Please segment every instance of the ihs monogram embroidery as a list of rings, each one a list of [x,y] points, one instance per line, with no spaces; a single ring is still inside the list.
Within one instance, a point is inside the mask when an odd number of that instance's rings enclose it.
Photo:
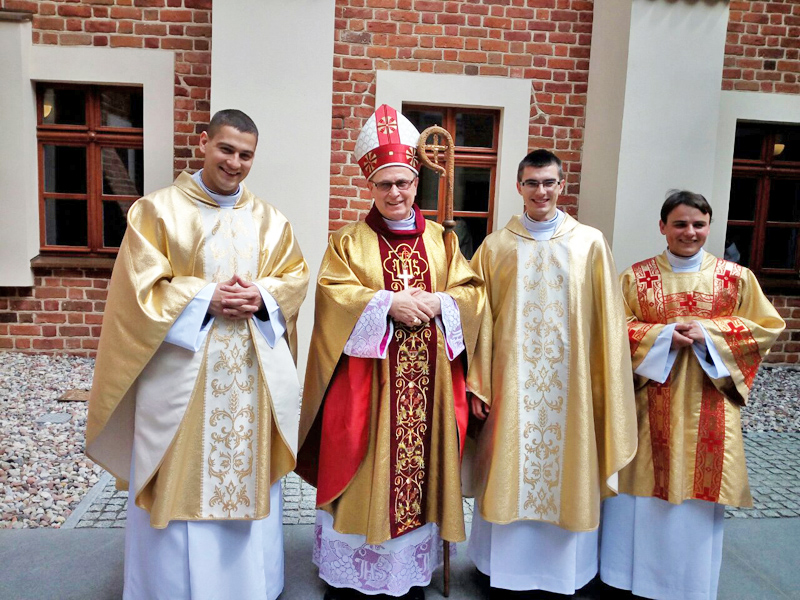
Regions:
[[[419,237],[413,244],[401,243],[393,247],[387,242],[389,249],[388,255],[383,262],[384,271],[393,275],[389,290],[397,292],[413,286],[426,291],[424,276],[428,270],[427,262],[421,256],[416,247]]]

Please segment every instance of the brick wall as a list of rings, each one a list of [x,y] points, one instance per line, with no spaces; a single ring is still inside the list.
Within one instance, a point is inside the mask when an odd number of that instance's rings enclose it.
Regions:
[[[176,51],[175,70],[175,158],[174,169],[176,174],[187,168],[200,169],[203,162],[195,152],[200,133],[210,118],[211,12],[212,0],[63,0],[43,1],[21,0],[0,0],[0,9],[33,12],[33,43],[53,45],[167,49]]]
[[[800,364],[800,297],[794,296],[770,295],[769,298],[781,316],[786,322],[787,326],[776,342],[765,362],[770,363],[777,363]]]
[[[532,79],[529,146],[553,149],[564,159],[568,184],[561,203],[570,213],[577,214],[593,8],[591,0],[336,0],[332,105],[330,230],[364,217],[371,204],[352,151],[362,124],[374,112],[376,71],[383,69]],[[210,116],[211,0],[0,0],[0,8],[33,12],[33,43],[41,44],[174,49],[175,53],[175,171],[200,168],[202,161],[196,151],[199,134]],[[0,288],[0,349],[94,353],[110,271],[83,269],[36,269],[33,288]],[[750,2],[732,0],[722,88],[800,94],[800,4],[793,0]],[[800,350],[800,298],[778,296],[773,299],[790,324],[768,361],[797,363]],[[546,116],[537,116],[536,103]]]
[[[0,0],[0,8],[33,13],[33,44],[126,48],[167,49],[175,51],[175,128],[174,137],[175,151],[174,170],[176,174],[187,168],[194,170],[201,168],[202,160],[196,150],[200,134],[210,118],[211,12],[212,0],[65,0],[41,1],[19,0]],[[34,286],[30,288],[0,288],[0,349],[41,352],[66,352],[93,356],[98,341],[110,271],[90,269],[36,269]]]
[[[67,352],[80,355],[93,356],[97,347],[110,274],[109,270],[81,269],[37,269],[33,288],[0,288],[0,350],[9,350],[43,352]]]
[[[592,2],[585,0],[396,0],[337,0],[334,48],[330,223],[331,231],[365,216],[371,205],[359,168],[351,156],[355,141],[363,124],[375,109],[375,82],[377,70],[400,70],[430,73],[448,73],[532,79],[535,92],[532,96],[529,146],[554,150],[563,158],[568,185],[560,203],[574,214],[577,209],[592,22]],[[535,100],[547,116],[536,118]]]
[[[800,94],[800,3],[795,0],[776,0],[769,2],[734,0],[730,2],[730,12],[723,73],[723,90],[735,90]]]

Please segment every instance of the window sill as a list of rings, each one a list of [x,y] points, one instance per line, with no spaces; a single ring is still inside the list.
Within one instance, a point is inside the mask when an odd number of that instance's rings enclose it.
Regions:
[[[30,264],[32,268],[73,268],[96,269],[111,270],[115,262],[115,257],[64,256],[38,255],[31,260]]]
[[[796,279],[769,279],[763,276],[758,279],[763,291],[768,294],[779,295],[791,295],[795,296],[800,294],[800,282]]]

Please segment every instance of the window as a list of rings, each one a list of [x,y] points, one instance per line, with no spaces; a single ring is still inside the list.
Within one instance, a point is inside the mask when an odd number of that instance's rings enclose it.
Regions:
[[[40,83],[37,87],[37,127],[40,217],[40,245],[42,253],[53,254],[107,256],[116,253],[125,231],[127,210],[143,194],[143,96],[141,88],[61,85]]]
[[[750,268],[764,284],[771,288],[800,287],[800,244],[798,239],[800,232],[800,126],[739,122],[736,129],[733,169],[725,246],[725,257]]]
[[[421,131],[432,125],[439,125],[447,130],[453,137],[455,145],[454,194],[454,208],[455,231],[459,238],[462,253],[469,259],[492,228],[492,216],[494,212],[494,195],[498,155],[499,111],[453,107],[411,105],[403,104],[403,114]],[[422,168],[416,200],[425,217],[441,223],[444,219],[444,208],[445,186],[443,178],[428,168]]]

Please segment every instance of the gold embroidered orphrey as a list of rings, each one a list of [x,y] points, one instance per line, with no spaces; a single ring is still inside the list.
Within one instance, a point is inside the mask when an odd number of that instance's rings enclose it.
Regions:
[[[391,453],[394,462],[391,493],[391,507],[393,538],[414,529],[424,524],[425,493],[430,436],[429,427],[432,406],[429,401],[435,369],[429,362],[435,359],[436,339],[435,330],[430,322],[409,328],[397,322],[390,347],[391,375],[392,379],[391,394],[393,401]],[[417,248],[421,236],[417,237],[412,245],[401,241],[394,246],[382,235],[386,253],[383,263],[385,278],[384,285],[394,291],[416,287],[425,291],[430,287],[427,259]]]
[[[206,378],[204,444],[205,471],[203,475],[204,514],[218,518],[252,518],[256,499],[256,478],[255,467],[257,450],[258,388],[260,381],[256,352],[247,320],[233,321],[220,316],[212,325],[206,361]],[[200,204],[205,222],[213,225],[206,241],[206,268],[213,273],[211,280],[218,282],[225,280],[237,273],[249,280],[257,270],[257,241],[255,228],[251,226],[252,214],[247,210],[224,210]]]
[[[395,523],[398,535],[422,525],[422,511],[423,489],[426,473],[425,440],[428,427],[428,400],[430,389],[429,364],[430,358],[428,345],[432,336],[430,324],[412,329],[398,327],[395,332],[395,340],[398,345],[395,387],[397,392],[395,439],[397,446],[395,455],[394,502]]]
[[[557,256],[558,242],[534,242],[520,241],[519,250],[526,274],[521,278],[521,325],[520,406],[521,444],[524,449],[521,476],[521,512],[546,521],[558,520],[560,508],[560,490],[565,419],[567,335],[565,329],[566,302],[565,267]]]

